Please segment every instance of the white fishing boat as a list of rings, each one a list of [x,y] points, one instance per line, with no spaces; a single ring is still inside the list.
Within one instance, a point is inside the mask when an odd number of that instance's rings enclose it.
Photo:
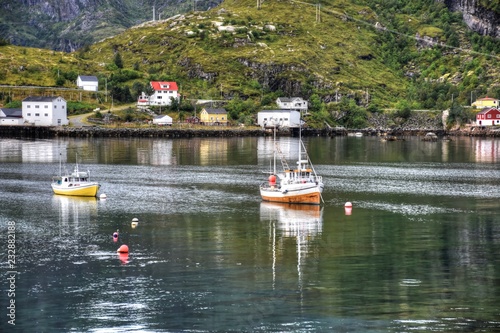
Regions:
[[[308,155],[300,134],[299,135],[298,159],[294,168],[290,168],[276,140],[276,131],[274,131],[274,165],[267,182],[260,184],[260,193],[263,201],[287,203],[300,204],[320,204],[323,200],[321,195],[324,187],[322,177],[317,175]],[[277,154],[279,156],[283,170],[280,172],[276,172],[276,166]]]
[[[85,172],[79,171],[78,163],[76,163],[74,169],[72,173],[61,174],[61,164],[59,175],[54,177],[51,185],[53,190],[54,194],[72,196],[76,196],[95,197],[101,185],[97,182],[90,180],[90,171]]]

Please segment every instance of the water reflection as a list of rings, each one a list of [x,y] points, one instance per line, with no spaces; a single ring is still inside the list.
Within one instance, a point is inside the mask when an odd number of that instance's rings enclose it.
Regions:
[[[72,232],[78,233],[79,225],[82,224],[86,224],[96,218],[98,210],[97,207],[98,203],[98,199],[94,197],[74,197],[54,195],[52,199],[52,203],[54,211],[57,211],[59,216],[59,227],[62,229],[72,229]]]
[[[68,142],[56,141],[32,141],[12,139],[4,139],[0,141],[0,161],[5,162],[46,163],[59,162],[61,153],[61,159],[65,161],[67,158],[66,151],[68,146]]]
[[[475,142],[475,150],[476,162],[498,162],[500,155],[500,140],[487,140],[477,139]]]
[[[309,252],[309,244],[315,237],[320,235],[322,231],[323,217],[323,208],[315,205],[296,205],[262,202],[260,206],[260,219],[264,222],[271,222],[270,227],[270,233],[272,240],[272,260],[273,282],[273,289],[276,281],[276,269],[278,257],[278,253],[284,253],[284,242],[278,240],[288,238],[295,239],[296,243],[298,287],[301,291],[303,282],[303,270],[304,262]]]

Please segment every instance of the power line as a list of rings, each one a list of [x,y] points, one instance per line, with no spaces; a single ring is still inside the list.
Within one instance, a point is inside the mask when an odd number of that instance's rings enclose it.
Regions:
[[[327,8],[322,10],[326,12],[346,18],[353,21],[367,25],[379,31],[384,31],[408,38],[418,41],[424,41],[422,38],[412,35],[405,34],[398,31],[386,28],[385,27],[381,28],[374,24],[351,16],[344,12],[343,13]],[[460,47],[452,46],[447,44],[441,43],[432,43],[432,45],[455,50],[462,52],[500,59],[500,57],[492,54],[479,52],[473,50]],[[304,2],[296,0],[289,0],[292,2],[308,5],[315,6],[316,8],[316,22],[320,22],[320,11],[321,5]]]
[[[401,36],[412,39],[418,41],[424,41],[423,39],[416,36],[412,35],[405,34],[398,31],[386,28],[381,28],[370,22],[355,18],[345,13],[341,13],[331,9],[326,9],[325,11],[329,12],[336,15],[342,16],[351,20],[370,26],[379,31],[385,31]],[[481,55],[498,59],[500,59],[500,56],[492,55],[494,54],[483,53],[459,47],[457,47],[441,43],[431,43],[433,45],[456,50],[468,53],[473,54]]]

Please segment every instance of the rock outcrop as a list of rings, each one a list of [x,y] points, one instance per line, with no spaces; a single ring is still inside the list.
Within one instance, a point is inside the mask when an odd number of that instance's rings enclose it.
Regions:
[[[470,29],[477,32],[482,35],[488,35],[496,38],[500,38],[500,12],[495,11],[493,7],[489,8],[483,5],[482,0],[436,0],[439,2],[444,2],[449,9],[453,11],[458,11],[462,13],[464,21]],[[486,1],[485,4],[490,2],[493,3],[496,1]]]

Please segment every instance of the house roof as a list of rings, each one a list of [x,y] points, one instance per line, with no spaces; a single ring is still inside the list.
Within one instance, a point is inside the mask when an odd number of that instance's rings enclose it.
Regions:
[[[62,97],[54,96],[28,96],[22,101],[25,102],[51,102],[56,99],[59,98],[63,99],[64,100]]]
[[[227,114],[226,110],[222,108],[204,108],[205,111],[209,114]]]
[[[483,98],[477,99],[477,101],[483,101],[492,100],[496,100],[498,99],[487,97]]]
[[[279,97],[278,100],[282,102],[291,102],[298,99],[301,100],[303,99],[299,97]]]
[[[94,82],[98,82],[98,80],[96,76],[88,76],[80,75],[79,77],[81,81]]]
[[[22,118],[22,109],[16,108],[1,108],[2,112],[4,113],[6,117],[13,117]]]
[[[172,120],[172,118],[170,116],[166,115],[158,115],[160,116],[155,116],[154,119],[162,119],[164,118]]]
[[[177,83],[175,82],[155,81],[151,81],[150,83],[152,87],[155,91],[178,91]]]
[[[495,112],[500,112],[497,108],[485,108],[483,109],[476,114],[477,115],[482,114],[486,114],[490,112],[490,111]]]
[[[280,109],[276,110],[263,110],[258,113],[288,113],[295,112],[299,113],[299,111],[291,109]]]

